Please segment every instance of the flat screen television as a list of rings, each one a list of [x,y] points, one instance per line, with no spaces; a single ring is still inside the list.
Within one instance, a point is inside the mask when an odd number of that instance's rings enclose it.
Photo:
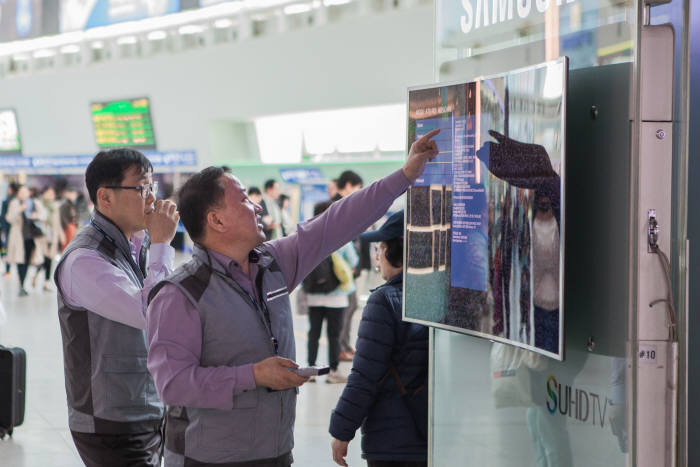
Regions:
[[[563,57],[539,65],[457,83],[437,84],[409,89],[408,145],[436,127],[442,131],[434,138],[440,152],[408,191],[408,212],[405,229],[404,320],[490,339],[535,351],[559,360],[563,360],[563,324],[565,118],[568,60]]]
[[[0,155],[16,155],[21,154],[22,150],[19,128],[16,113],[13,109],[0,109]]]
[[[141,149],[156,149],[155,136],[151,116],[149,98],[143,98],[127,99],[91,103],[91,112],[97,144],[99,148],[104,149],[119,147],[129,147]]]

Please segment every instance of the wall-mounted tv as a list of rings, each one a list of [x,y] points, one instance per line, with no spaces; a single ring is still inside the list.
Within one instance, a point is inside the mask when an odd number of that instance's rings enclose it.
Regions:
[[[20,134],[15,111],[11,109],[0,109],[0,155],[16,155],[22,153]]]
[[[540,65],[464,82],[440,84],[409,89],[408,145],[436,127],[442,131],[434,138],[440,152],[408,191],[405,240],[404,316],[406,320],[515,345],[561,360],[563,356],[563,304],[565,119],[568,60],[563,57]]]
[[[91,110],[97,144],[99,148],[104,149],[119,147],[131,147],[141,149],[156,149],[156,144],[150,110],[150,103],[148,98],[142,98],[128,99],[91,103]]]

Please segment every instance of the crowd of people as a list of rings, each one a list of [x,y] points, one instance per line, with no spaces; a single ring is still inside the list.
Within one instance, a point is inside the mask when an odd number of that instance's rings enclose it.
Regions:
[[[5,277],[10,276],[11,267],[15,265],[19,282],[19,296],[23,297],[29,294],[25,285],[27,275],[31,273],[32,288],[36,289],[43,270],[43,291],[52,292],[51,279],[52,263],[74,237],[79,227],[88,221],[90,208],[78,190],[65,184],[65,180],[60,179],[54,186],[45,186],[42,190],[17,183],[10,183],[7,190],[7,195],[0,208],[0,246],[5,266]]]
[[[303,287],[299,290],[297,298],[297,309],[300,314],[307,314],[309,318],[308,347],[308,365],[312,367],[316,365],[321,331],[325,320],[329,345],[328,363],[330,367],[330,374],[326,379],[326,383],[346,383],[347,377],[338,372],[339,361],[352,361],[355,352],[351,340],[352,317],[358,306],[358,302],[355,281],[363,269],[368,269],[370,263],[368,242],[364,242],[358,237],[340,247],[337,251],[322,261],[303,282]],[[282,238],[295,232],[296,226],[292,223],[289,208],[290,197],[280,191],[279,183],[272,178],[263,183],[263,192],[256,186],[252,186],[247,189],[247,196],[262,208],[261,218],[266,241]],[[360,175],[351,170],[346,170],[328,184],[328,200],[315,203],[313,215],[317,216],[323,212],[333,203],[363,188],[363,180]],[[360,255],[367,259],[360,262]],[[311,376],[310,381],[314,382],[315,378]]]
[[[352,370],[339,403],[330,416],[331,456],[336,463],[344,466],[347,447],[359,426],[363,427],[362,451],[370,467],[427,465],[427,332],[423,327],[401,321],[403,212],[396,213],[378,231],[366,232],[422,172],[427,161],[438,155],[433,131],[413,144],[403,168],[361,189],[362,179],[350,173],[350,187],[340,176],[334,197],[316,207],[317,215],[286,231],[276,182],[265,183],[260,203],[254,202],[249,191],[226,167],[209,167],[191,176],[178,191],[176,201],[158,199],[149,159],[132,149],[115,149],[98,153],[86,169],[85,182],[94,209],[90,220],[69,240],[70,229],[60,228],[61,205],[54,204],[56,248],[65,247],[55,270],[70,435],[85,466],[165,466],[288,467],[293,463],[294,425],[298,388],[313,379],[297,362],[289,293],[304,282],[309,316],[309,367],[316,363],[321,322],[328,320],[330,382],[346,382],[336,369],[343,352],[352,354],[352,347],[341,348],[342,327],[351,303],[353,270],[359,263],[353,241],[359,237],[377,245],[375,256],[385,284],[373,291],[363,314]],[[19,188],[8,204],[6,219],[23,246],[32,246],[21,230],[46,229],[48,215],[26,188]],[[172,240],[180,221],[195,244],[190,259],[174,270]],[[323,276],[332,283],[321,290],[310,278]],[[20,261],[26,270],[32,259],[24,250]],[[41,233],[31,238],[34,252]]]

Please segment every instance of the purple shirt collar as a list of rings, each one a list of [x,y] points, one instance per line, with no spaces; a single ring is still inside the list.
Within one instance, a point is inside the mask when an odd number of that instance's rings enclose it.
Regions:
[[[259,259],[258,253],[253,249],[249,255],[249,273],[247,276],[241,268],[239,263],[233,259],[223,254],[206,249],[212,259],[212,267],[220,271],[225,273],[235,281],[249,293],[253,297],[257,297],[254,279],[257,273],[258,269],[257,263]]]

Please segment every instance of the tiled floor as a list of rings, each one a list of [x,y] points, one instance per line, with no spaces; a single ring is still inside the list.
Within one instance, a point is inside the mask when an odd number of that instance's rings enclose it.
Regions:
[[[77,467],[82,465],[73,445],[68,429],[64,385],[61,343],[55,294],[31,289],[29,297],[17,298],[17,279],[14,275],[8,278],[0,278],[0,289],[3,304],[7,313],[7,322],[0,329],[0,345],[24,347],[27,354],[27,402],[25,423],[16,429],[13,437],[0,442],[0,467]],[[293,452],[296,466],[313,467],[334,465],[330,453],[329,416],[344,386],[326,384],[322,377],[315,383],[307,384],[301,388],[298,401],[295,434],[296,445]],[[306,333],[309,325],[306,317],[295,314],[294,320],[298,361],[304,364],[306,359]],[[359,432],[358,437],[351,443],[347,460],[350,467],[365,465],[360,456]],[[326,340],[322,337],[318,363],[323,363],[327,354]],[[350,363],[342,363],[340,370],[347,374],[350,370]],[[354,332],[361,316],[361,309],[354,316]]]

